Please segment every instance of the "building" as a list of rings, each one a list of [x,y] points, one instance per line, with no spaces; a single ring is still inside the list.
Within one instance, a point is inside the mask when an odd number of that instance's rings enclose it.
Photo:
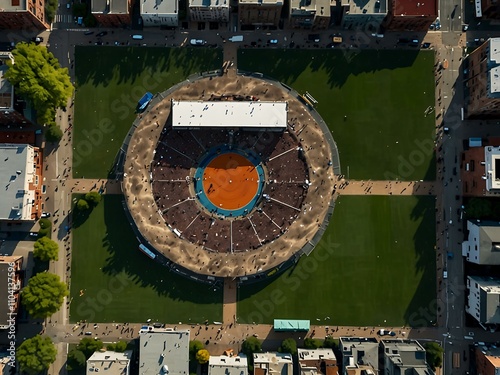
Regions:
[[[293,375],[293,360],[291,354],[286,353],[270,352],[264,353],[253,353],[254,375],[272,375],[276,374],[285,375]]]
[[[381,342],[384,355],[384,363],[385,375],[397,375],[404,374],[425,375],[433,375],[434,373],[427,364],[426,359],[426,351],[416,340],[407,340],[399,339],[397,340],[383,340]]]
[[[91,13],[102,27],[118,27],[132,24],[131,21],[132,0],[91,0]]]
[[[500,138],[489,138],[484,140],[479,138],[469,138],[469,148],[463,152],[460,172],[463,188],[463,196],[495,196],[500,194]]]
[[[242,27],[249,26],[259,27],[262,26],[267,26],[278,27],[283,7],[283,0],[239,0],[238,5],[238,12],[239,22]]]
[[[15,321],[16,315],[18,311],[20,302],[19,295],[22,285],[22,270],[23,256],[0,256],[0,330],[7,330]]]
[[[49,28],[49,24],[45,17],[45,1],[37,0],[0,0],[0,7],[2,11],[0,13],[0,29],[9,29],[40,30]]]
[[[179,5],[178,0],[138,0],[140,3],[140,8],[143,25],[147,27],[150,26],[155,26],[178,27],[178,13]]]
[[[470,54],[466,63],[468,63],[468,72],[466,77],[466,88],[465,92],[466,102],[467,116],[471,117],[486,116],[496,116],[500,115],[500,38],[490,38]]]
[[[139,341],[139,373],[142,375],[156,375],[166,371],[170,375],[189,375],[189,330],[177,331],[165,329],[161,330],[155,329],[155,331],[140,334]]]
[[[339,348],[342,353],[342,367],[344,375],[371,375],[378,374],[379,368],[379,344],[375,338],[365,338],[341,337],[339,341]]]
[[[347,30],[355,30],[359,29],[371,32],[378,32],[382,23],[387,15],[387,0],[370,0],[361,2],[354,0],[344,0],[342,3],[342,12],[343,12],[341,24],[342,27]]]
[[[500,371],[500,349],[495,345],[482,345],[475,349],[475,365],[476,373],[482,375],[498,375]]]
[[[42,210],[42,196],[41,192],[42,180],[42,158],[41,153],[38,148],[25,144],[8,144],[4,143],[0,145],[0,175],[0,185],[2,188],[2,193],[0,197],[0,220],[25,221],[35,220],[41,216]]]
[[[226,23],[229,21],[230,5],[230,0],[189,0],[189,12],[190,20],[196,22],[211,22]]]
[[[321,348],[323,349],[298,349],[298,356],[300,372],[301,375],[337,375],[339,374],[336,357],[332,349]]]
[[[425,1],[415,0],[389,0],[389,9],[388,14],[384,22],[384,28],[388,30],[397,31],[405,31],[409,30],[414,31],[427,31],[432,23],[435,21],[438,15],[438,1],[434,0]]]
[[[248,363],[246,357],[234,356],[210,356],[208,366],[208,375],[248,375]]]
[[[15,366],[12,365],[12,359],[7,356],[6,354],[0,353],[0,375],[9,375],[14,374]]]
[[[468,239],[462,243],[462,255],[465,256],[467,261],[473,263],[481,265],[500,265],[500,222],[490,222],[486,221],[478,222],[467,221]]]
[[[468,313],[482,325],[495,324],[500,323],[499,299],[500,297],[500,280],[491,278],[476,276],[468,276],[467,279],[468,298],[466,308],[466,312]]]
[[[330,5],[330,0],[290,0],[289,25],[292,28],[299,28],[316,30],[327,29],[330,23],[331,16]]]
[[[87,360],[86,367],[86,375],[93,375],[98,372],[104,375],[130,375],[130,360],[133,352],[130,350],[122,353],[111,351],[106,351],[102,352],[98,351],[94,352],[92,356]]]

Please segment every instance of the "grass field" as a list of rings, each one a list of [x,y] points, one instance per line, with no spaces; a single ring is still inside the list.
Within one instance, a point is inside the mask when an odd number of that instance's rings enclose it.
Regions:
[[[139,99],[148,91],[155,93],[160,92],[187,78],[190,74],[219,68],[222,63],[222,51],[218,49],[208,49],[149,47],[103,47],[75,46],[75,68],[77,88],[75,102],[75,113],[73,146],[74,150],[73,161],[73,176],[77,178],[106,178],[110,172],[117,153],[135,117],[135,110]]]
[[[89,322],[144,322],[148,319],[155,321],[192,323],[208,321],[220,321],[222,317],[222,291],[214,291],[208,285],[192,281],[172,273],[166,268],[148,258],[138,250],[138,243],[126,218],[121,202],[122,197],[118,195],[104,195],[103,199],[84,221],[76,217],[73,221],[73,244],[71,286],[70,292],[72,300],[70,312],[72,322],[85,319]],[[80,290],[84,290],[84,295],[80,296]]]
[[[352,50],[281,50],[245,49],[238,52],[238,69],[261,72],[289,85],[302,94],[307,91],[319,102],[316,108],[330,128],[339,149],[342,172],[352,179],[396,180],[435,180],[435,164],[433,146],[434,113],[424,117],[424,111],[435,104],[433,67],[434,61],[434,52],[368,50],[360,52]]]
[[[368,326],[372,325],[399,326],[405,325],[418,326],[428,325],[430,320],[435,320],[435,292],[436,286],[435,265],[434,196],[340,196],[327,231],[318,245],[309,257],[302,257],[296,266],[286,271],[272,280],[240,287],[238,299],[238,321],[242,323],[262,322],[271,323],[274,318],[293,319],[310,319],[313,324],[319,319],[326,325]],[[325,322],[326,316],[331,318]]]

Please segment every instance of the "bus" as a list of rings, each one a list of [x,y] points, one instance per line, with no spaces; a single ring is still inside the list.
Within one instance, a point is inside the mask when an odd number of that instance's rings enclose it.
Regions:
[[[141,244],[139,246],[139,250],[145,254],[152,259],[154,259],[156,258],[156,254],[155,254],[146,247],[145,245]]]

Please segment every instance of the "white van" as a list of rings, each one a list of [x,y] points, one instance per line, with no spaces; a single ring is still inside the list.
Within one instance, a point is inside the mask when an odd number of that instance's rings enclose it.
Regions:
[[[132,39],[137,40],[143,40],[143,36],[139,34],[134,34],[136,35],[132,35]]]

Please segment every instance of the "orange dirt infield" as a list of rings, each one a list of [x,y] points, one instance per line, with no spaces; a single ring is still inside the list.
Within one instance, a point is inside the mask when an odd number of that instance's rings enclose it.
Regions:
[[[257,171],[255,167],[248,159],[241,155],[234,153],[226,153],[217,157],[210,162],[204,170],[203,179],[203,188],[206,195],[211,202],[218,207],[231,210],[240,208],[245,206],[254,198],[258,191],[258,185],[259,181]]]

